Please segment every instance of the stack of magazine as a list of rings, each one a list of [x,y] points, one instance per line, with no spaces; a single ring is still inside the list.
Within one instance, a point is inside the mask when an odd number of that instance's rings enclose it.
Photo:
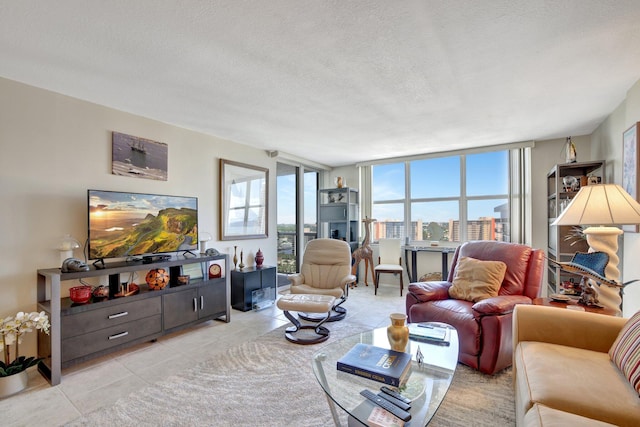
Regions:
[[[409,337],[414,340],[428,343],[448,346],[450,343],[450,329],[445,327],[438,326],[437,324],[427,323],[408,323],[409,331]]]

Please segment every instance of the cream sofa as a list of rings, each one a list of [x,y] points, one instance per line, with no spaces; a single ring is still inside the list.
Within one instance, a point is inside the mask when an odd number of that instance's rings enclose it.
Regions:
[[[567,426],[571,425],[604,426],[608,425],[629,426],[640,426],[640,398],[631,385],[610,359],[608,351],[628,319],[604,315],[536,305],[516,305],[513,317],[513,339],[514,353],[513,369],[515,388],[517,426]]]

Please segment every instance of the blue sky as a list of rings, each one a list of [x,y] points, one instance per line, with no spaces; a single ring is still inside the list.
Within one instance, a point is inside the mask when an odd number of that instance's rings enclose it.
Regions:
[[[460,196],[460,157],[444,157],[411,162],[411,198],[440,198]],[[467,185],[467,196],[492,195],[508,195],[508,152],[502,151],[466,155]],[[390,205],[377,205],[374,215],[378,221],[391,220],[399,220],[403,219],[404,181],[404,163],[374,166],[374,201],[389,200],[399,200],[399,203]],[[445,222],[451,219],[459,219],[458,203],[454,201],[436,201],[427,203],[420,203],[413,206],[412,218],[440,222]],[[277,200],[278,206],[278,224],[295,222],[295,176],[278,176]],[[474,219],[484,216],[497,216],[493,209],[498,205],[505,203],[505,199],[470,201],[468,217]],[[316,197],[315,180],[305,179],[305,222],[315,222],[316,212]]]
[[[278,215],[277,224],[291,224],[295,223],[295,175],[286,175],[277,177],[277,205]],[[315,177],[315,173],[310,172],[305,174],[304,186],[305,202],[304,207],[305,217],[304,219],[305,223],[315,223],[317,214],[316,207],[317,192],[316,191],[317,185]]]

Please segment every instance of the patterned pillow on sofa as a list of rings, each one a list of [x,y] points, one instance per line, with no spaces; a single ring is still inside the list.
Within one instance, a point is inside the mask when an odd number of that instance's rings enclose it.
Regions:
[[[631,317],[620,332],[609,351],[609,355],[611,359],[639,394],[640,394],[640,310]]]

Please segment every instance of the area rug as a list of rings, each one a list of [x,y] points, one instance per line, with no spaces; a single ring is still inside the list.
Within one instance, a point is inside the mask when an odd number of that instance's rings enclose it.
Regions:
[[[112,406],[99,409],[72,422],[69,426],[267,426],[298,426],[321,427],[334,425],[325,396],[315,379],[311,365],[311,356],[324,345],[302,346],[285,341],[283,326],[252,341],[233,348],[218,356],[119,400]],[[436,426],[515,426],[514,401],[510,369],[489,377],[459,364],[452,384],[441,406],[429,425]],[[330,324],[332,341],[361,331],[365,329],[343,321]],[[346,418],[343,413],[341,422],[346,426]]]

